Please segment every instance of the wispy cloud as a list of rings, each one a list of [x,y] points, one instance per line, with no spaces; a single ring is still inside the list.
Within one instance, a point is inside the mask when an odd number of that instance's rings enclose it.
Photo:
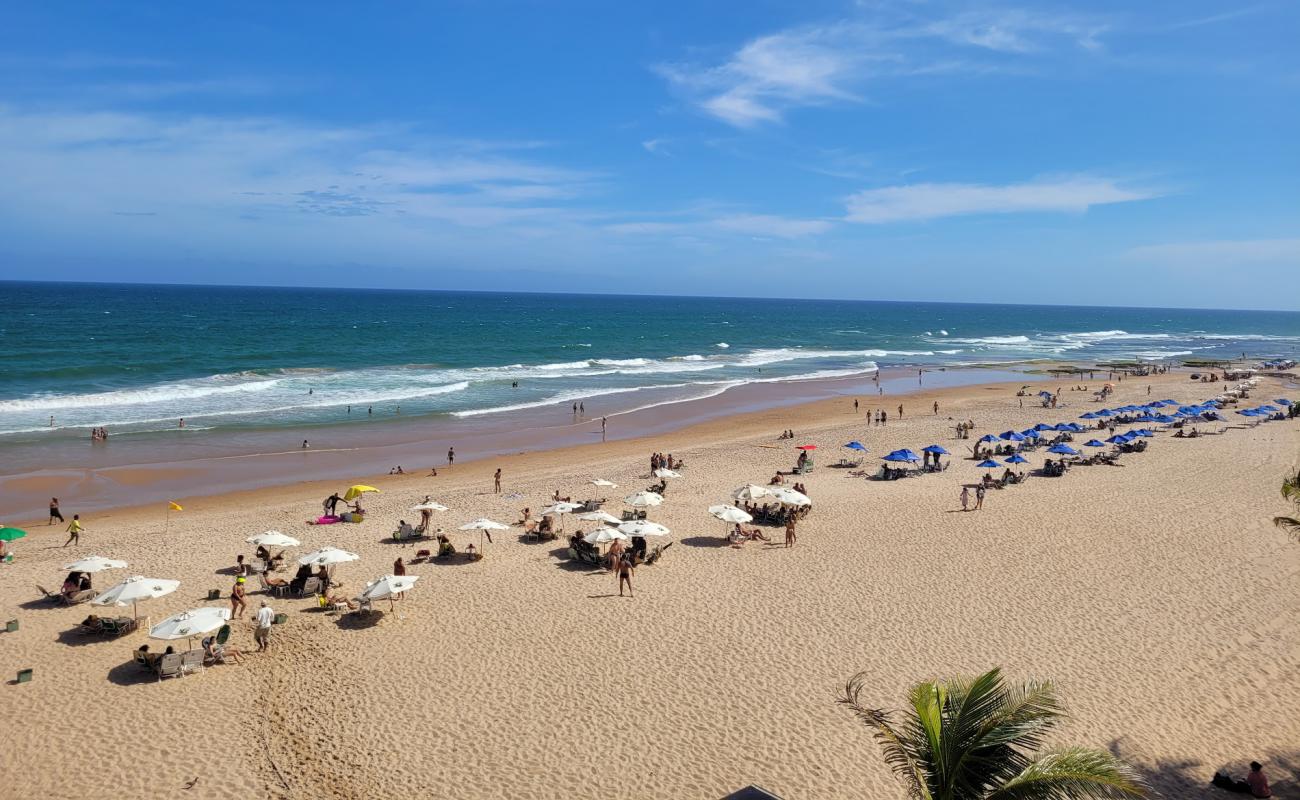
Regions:
[[[1083,213],[1093,206],[1149,199],[1160,195],[1156,190],[1123,186],[1111,179],[1085,175],[1002,185],[955,183],[923,183],[866,190],[851,195],[846,202],[846,221],[873,224],[924,220],[965,215],[1039,212],[1062,213]]]
[[[1212,25],[1233,20],[1258,13],[1266,9],[1265,5],[1257,5],[1253,6],[1242,7],[1207,16],[1189,19],[1173,23],[1168,27],[1172,30]]]
[[[1255,267],[1274,266],[1293,270],[1300,266],[1300,237],[1244,240],[1211,240],[1157,244],[1137,247],[1125,252],[1126,257],[1139,262],[1172,266],[1206,268]]]
[[[1079,15],[1057,15],[1014,9],[975,11],[924,17],[914,10],[892,10],[873,13],[870,19],[850,19],[783,30],[749,40],[718,64],[678,63],[656,65],[655,70],[703,112],[740,128],[781,121],[791,109],[835,103],[862,102],[862,89],[873,80],[950,73],[972,75],[1015,68],[1005,59],[1050,53],[1064,45],[1076,50],[1099,50],[1108,23]]]
[[[658,155],[670,155],[668,148],[669,140],[661,138],[652,138],[641,142],[641,145],[647,152]]]
[[[614,223],[606,226],[606,230],[619,234],[660,236],[665,235],[686,235],[697,237],[733,236],[738,234],[754,238],[797,239],[821,234],[831,229],[833,222],[821,219],[785,217],[777,215],[740,213],[731,213],[684,221],[650,221],[642,220]]]

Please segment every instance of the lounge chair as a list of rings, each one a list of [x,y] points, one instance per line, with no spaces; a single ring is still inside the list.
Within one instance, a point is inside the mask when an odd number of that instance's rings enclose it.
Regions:
[[[167,677],[182,677],[182,654],[176,653],[172,653],[161,656],[155,664],[155,670],[160,682]]]
[[[95,598],[99,594],[91,589],[87,589],[67,594],[60,595],[62,602],[66,605],[76,605],[87,602]]]
[[[187,651],[181,655],[181,671],[182,675],[194,672],[202,671],[204,662],[204,651],[200,649]]]
[[[133,651],[133,660],[135,664],[148,671],[153,671],[155,665],[153,660],[149,658],[149,653],[137,649]]]
[[[280,584],[270,584],[266,579],[264,574],[258,573],[258,579],[261,589],[265,592],[277,597],[281,597],[289,593],[290,587],[288,583]]]
[[[298,593],[298,598],[304,598],[313,595],[320,594],[323,590],[320,579],[316,575],[306,579],[302,587]]]

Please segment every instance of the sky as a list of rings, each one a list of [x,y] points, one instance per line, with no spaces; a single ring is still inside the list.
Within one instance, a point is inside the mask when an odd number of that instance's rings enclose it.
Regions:
[[[921,0],[882,2],[499,3],[70,3],[49,0],[6,4],[0,53],[0,278],[118,281],[1300,309],[1300,5],[1291,2],[973,3]]]

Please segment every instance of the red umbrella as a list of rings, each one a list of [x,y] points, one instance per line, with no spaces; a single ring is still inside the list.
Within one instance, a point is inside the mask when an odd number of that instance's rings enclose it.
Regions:
[[[795,448],[805,451],[809,451],[817,449],[817,445],[802,445]]]

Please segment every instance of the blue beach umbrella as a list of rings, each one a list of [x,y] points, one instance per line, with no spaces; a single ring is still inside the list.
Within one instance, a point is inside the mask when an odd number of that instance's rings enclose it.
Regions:
[[[1165,406],[1173,405],[1178,405],[1177,401],[1170,399],[1165,399],[1161,401]]]
[[[1105,447],[1105,443],[1102,442],[1096,439],[1092,439],[1085,443],[1085,446],[1094,447]]]
[[[1037,425],[1033,426],[1033,430],[1038,431],[1044,431],[1053,430],[1054,426],[1044,423],[1038,423]]]
[[[1005,460],[1007,464],[1021,464],[1028,463],[1028,460],[1018,453]]]
[[[978,442],[986,443],[999,441],[998,436],[991,434],[987,434],[980,438]]]
[[[1128,436],[1138,436],[1146,438],[1151,438],[1155,436],[1155,433],[1146,428],[1134,430],[1129,432]]]
[[[1279,411],[1278,407],[1268,404],[1258,406],[1257,410],[1272,413]]]
[[[923,448],[923,451],[929,453],[937,455],[947,455],[950,453],[944,447],[934,444]]]
[[[1241,415],[1246,416],[1254,417],[1259,415],[1259,412],[1253,409],[1245,409],[1243,410],[1239,410],[1237,413]]]
[[[991,459],[987,459],[976,466],[979,468],[983,468],[992,469],[1001,466],[999,463]]]
[[[1154,420],[1160,423],[1167,424],[1172,423],[1178,421],[1175,417],[1163,414],[1155,416]]]
[[[1031,428],[1023,431],[1020,433],[1027,439],[1036,439],[1040,438],[1039,432]]]
[[[1079,451],[1078,451],[1066,444],[1060,443],[1049,448],[1048,452],[1049,452],[1061,455],[1079,455]]]
[[[1009,430],[999,435],[1001,439],[1011,441],[1021,442],[1025,440],[1025,438],[1022,434]]]
[[[1108,417],[1115,416],[1115,412],[1108,409],[1102,409],[1095,413],[1099,417]]]
[[[882,458],[883,460],[893,462],[918,462],[922,459],[909,449],[901,449],[892,452]]]
[[[1076,431],[1076,426],[1071,423],[1060,423],[1050,428],[1055,431],[1072,432]]]
[[[1080,415],[1080,419],[1093,420],[1097,419],[1098,415],[1093,412],[1088,412]]]
[[[1293,404],[1291,400],[1284,398],[1277,398],[1274,402],[1278,403],[1284,406],[1290,406]]]
[[[868,448],[864,446],[861,442],[855,440],[848,443],[842,447],[863,452],[868,452]]]
[[[1124,444],[1131,441],[1131,437],[1125,434],[1115,435],[1110,437],[1105,441],[1112,444]]]

